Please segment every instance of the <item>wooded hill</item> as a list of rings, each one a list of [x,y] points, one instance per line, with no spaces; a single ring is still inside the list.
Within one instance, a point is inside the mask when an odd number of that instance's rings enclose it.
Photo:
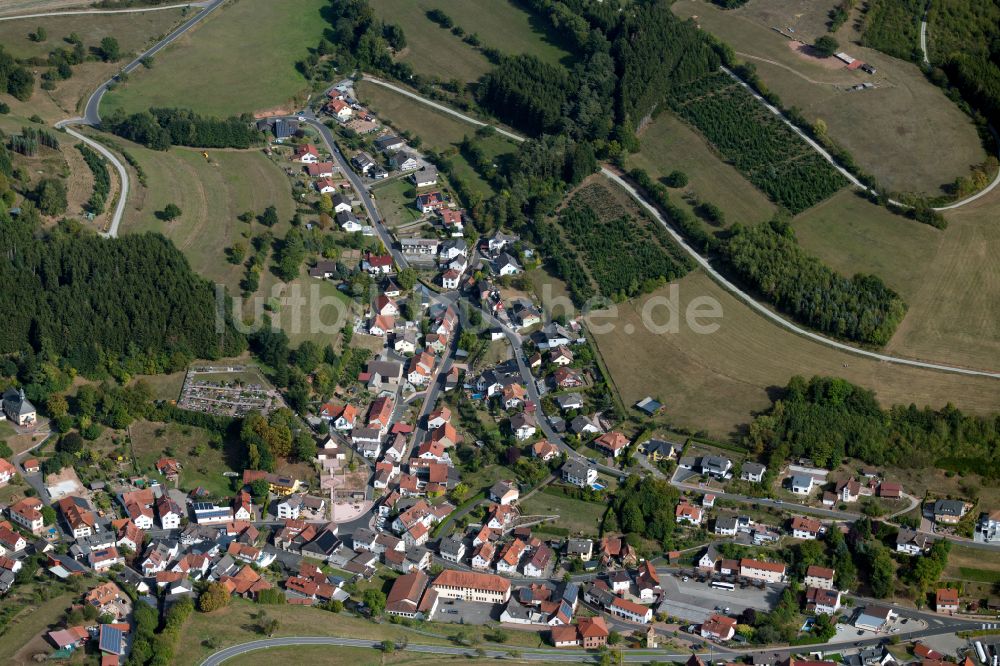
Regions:
[[[6,211],[0,211],[0,253],[6,260],[0,263],[0,315],[5,323],[0,329],[0,353],[33,352],[57,356],[86,376],[102,376],[109,372],[150,373],[179,369],[195,358],[210,359],[242,352],[246,341],[226,324],[221,333],[216,330],[215,293],[211,284],[193,273],[185,257],[165,238],[157,234],[131,235],[111,240],[79,232],[73,224],[64,224],[46,236],[36,237],[38,217],[29,203],[13,221]]]

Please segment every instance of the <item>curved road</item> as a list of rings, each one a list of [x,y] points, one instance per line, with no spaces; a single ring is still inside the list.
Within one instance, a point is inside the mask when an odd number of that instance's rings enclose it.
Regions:
[[[99,105],[104,94],[117,79],[117,75],[99,86],[88,99],[83,117],[66,119],[57,123],[56,128],[64,129],[67,133],[83,142],[98,152],[113,164],[121,180],[121,189],[108,231],[100,235],[107,237],[116,238],[123,216],[130,184],[129,176],[124,164],[108,149],[98,142],[70,128],[73,125],[85,125],[96,126],[100,124]],[[176,28],[163,39],[128,63],[120,72],[129,73],[139,66],[143,58],[154,55],[174,41],[222,4],[226,0],[213,0],[208,3],[191,3],[172,7],[183,7],[196,4],[205,8]],[[111,13],[149,11],[149,9],[131,9],[133,10],[56,12],[52,14]],[[167,9],[171,7],[159,7],[157,9]],[[26,15],[18,18],[28,18]]]
[[[660,223],[677,243],[717,282],[728,291],[765,317],[782,327],[818,343],[850,353],[889,363],[958,374],[1000,379],[1000,372],[981,370],[898,357],[862,349],[824,336],[803,328],[781,316],[758,302],[749,294],[741,290],[715,269],[708,260],[686,243],[682,236],[675,231],[655,206],[651,205],[633,186],[611,170],[602,167],[602,174],[622,187]],[[474,125],[483,126],[488,124],[395,85],[372,77],[364,76],[363,80],[385,87]],[[831,156],[793,125],[791,127],[836,166]],[[497,132],[516,141],[524,141],[524,137],[496,127]],[[855,177],[841,167],[836,167],[852,182],[864,187]],[[778,110],[761,98],[751,89],[751,93],[758,97],[773,113],[783,118]],[[977,197],[985,194],[1000,182],[1000,172],[996,180]]]

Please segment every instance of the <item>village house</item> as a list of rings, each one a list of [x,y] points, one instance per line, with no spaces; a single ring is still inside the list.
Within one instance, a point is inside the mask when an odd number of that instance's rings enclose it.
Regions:
[[[818,587],[807,587],[806,592],[806,610],[819,614],[834,614],[840,609],[841,603],[841,593],[837,590]]]
[[[942,524],[958,524],[964,516],[967,510],[967,506],[965,502],[960,500],[938,500],[932,505],[932,509],[935,521]]]
[[[807,587],[813,587],[830,590],[834,589],[834,582],[835,570],[830,568],[815,565],[811,565],[807,568],[804,583]]]
[[[510,581],[497,575],[450,570],[446,569],[437,576],[432,585],[440,597],[448,599],[461,599],[467,601],[496,604],[504,603],[510,599],[511,585]]]
[[[800,516],[795,516],[791,521],[792,534],[794,538],[812,540],[817,539],[822,530],[821,523],[817,520]]]
[[[675,519],[677,523],[686,523],[692,525],[701,525],[703,517],[703,512],[701,508],[690,504],[686,501],[680,501],[676,507],[675,512]]]
[[[935,610],[939,613],[954,613],[959,611],[959,594],[957,589],[945,588],[940,588],[936,590],[935,599]]]
[[[436,610],[439,595],[437,591],[428,587],[429,579],[423,572],[417,571],[412,573],[404,574],[395,580],[386,599],[385,612],[390,615],[409,618],[430,618]]]
[[[44,521],[41,511],[43,504],[37,497],[27,497],[20,500],[9,507],[8,512],[13,522],[28,530],[33,534],[37,535],[41,533],[44,525]]]
[[[651,607],[642,605],[620,597],[615,597],[611,604],[607,607],[607,611],[612,614],[627,621],[643,624],[649,623],[652,618],[653,612]]]
[[[615,431],[611,431],[596,438],[593,443],[596,448],[615,458],[617,458],[621,453],[629,444],[629,440],[622,433]]]
[[[745,558],[740,560],[740,576],[763,581],[769,583],[779,583],[785,581],[785,565],[781,563],[761,561]]]
[[[416,187],[428,187],[437,184],[438,180],[438,172],[435,166],[425,166],[413,174],[412,177],[413,182]]]
[[[919,555],[928,550],[930,544],[928,536],[922,533],[904,527],[899,530],[896,536],[896,551],[910,555]]]
[[[720,641],[727,641],[733,638],[737,623],[736,619],[715,613],[702,623],[700,630],[700,635],[704,638]]]
[[[742,464],[740,479],[754,483],[761,482],[766,471],[766,466],[755,462],[747,462]]]
[[[581,488],[592,485],[597,479],[598,474],[596,468],[588,465],[585,461],[579,460],[575,458],[570,458],[563,465],[561,471],[562,479],[569,484],[577,486]]]
[[[295,147],[294,154],[294,161],[305,164],[311,164],[319,162],[319,153],[315,145],[309,143]]]
[[[559,455],[559,450],[557,446],[546,439],[543,439],[536,442],[532,445],[532,456],[540,459],[545,462],[553,459]]]
[[[489,499],[502,505],[509,505],[518,500],[519,496],[519,490],[516,481],[512,480],[502,480],[495,483],[489,490]]]

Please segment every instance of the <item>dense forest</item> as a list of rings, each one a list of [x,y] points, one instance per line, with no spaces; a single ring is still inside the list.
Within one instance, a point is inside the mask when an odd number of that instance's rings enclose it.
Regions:
[[[264,136],[256,129],[253,118],[248,114],[233,116],[224,119],[202,116],[189,110],[168,108],[153,108],[148,111],[126,115],[120,108],[101,121],[102,125],[117,135],[156,150],[168,150],[172,144],[204,148],[248,148],[262,141]]]
[[[940,81],[945,79],[956,87],[970,104],[985,116],[995,127],[1000,126],[1000,0],[937,0],[931,4],[928,16],[928,43],[931,61],[936,69],[932,73],[932,80]]]
[[[842,379],[815,377],[808,381],[800,377],[794,377],[768,412],[758,417],[751,423],[746,443],[753,452],[767,455],[772,462],[778,464],[790,458],[809,457],[819,466],[834,467],[847,455],[874,465],[893,465],[915,468],[935,466],[979,473],[991,479],[1000,479],[1000,416],[978,417],[965,415],[951,405],[938,409],[896,406],[886,410],[880,407],[873,392],[856,386]]]
[[[44,237],[36,237],[38,217],[29,203],[13,221],[6,212],[0,212],[0,252],[7,260],[0,263],[0,308],[5,324],[0,329],[0,353],[28,352],[57,357],[86,376],[159,371],[181,368],[193,358],[213,358],[240,353],[245,347],[245,340],[226,325],[221,334],[216,329],[215,295],[211,284],[194,274],[183,255],[163,236],[147,234],[108,239],[79,233],[66,223]]]
[[[864,29],[861,40],[862,44],[904,60],[917,60],[921,58],[919,48],[919,25],[926,3],[922,0],[867,0],[867,8],[864,18]]]
[[[678,19],[671,11],[668,0],[658,0],[639,4],[631,11],[623,12],[613,49],[618,72],[617,108],[619,121],[635,126],[666,98],[669,89],[703,77],[717,69],[720,63],[718,55],[712,50],[704,34],[695,27],[694,23]]]
[[[693,125],[738,169],[756,186],[774,201],[794,214],[805,210],[828,197],[847,184],[846,179],[828,162],[810,148],[806,142],[784,123],[766,110],[743,86],[724,73],[716,72],[699,79],[673,88],[669,103],[675,112]]]
[[[481,78],[478,88],[478,97],[481,104],[496,111],[503,120],[531,134],[556,133],[560,131],[563,109],[572,91],[568,72],[565,68],[543,62],[536,57],[528,55],[504,56],[497,67]]]
[[[19,64],[14,57],[5,51],[2,45],[0,45],[0,93],[5,92],[22,101],[28,100],[33,93],[35,80],[34,76],[28,68]]]
[[[887,343],[906,312],[906,306],[902,299],[876,276],[858,274],[851,278],[840,276],[800,248],[789,224],[776,221],[751,227],[736,226],[723,247],[722,253],[728,266],[746,283],[779,309],[812,328],[837,337],[880,346]]]

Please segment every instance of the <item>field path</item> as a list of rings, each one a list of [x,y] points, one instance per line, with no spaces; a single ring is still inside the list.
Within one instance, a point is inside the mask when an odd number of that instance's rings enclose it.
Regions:
[[[742,52],[735,52],[739,56],[763,62],[783,69],[805,80],[810,83],[817,85],[827,85],[839,88],[840,84],[829,82],[817,81],[812,79],[793,68],[776,61]]]
[[[971,376],[981,376],[1000,379],[1000,372],[944,364],[889,355],[860,348],[829,338],[801,327],[761,304],[726,278],[714,268],[708,260],[690,246],[669,224],[656,207],[651,204],[629,183],[618,174],[606,167],[601,167],[602,174],[622,187],[662,225],[680,247],[694,259],[717,283],[764,317],[794,333],[821,344],[854,354],[885,362]],[[364,75],[364,80],[377,84],[477,126],[483,126],[489,124],[428,99],[394,84]],[[780,111],[764,101],[753,89],[749,91],[791,127],[853,182],[864,189],[864,185],[841,167],[837,166],[830,155],[783,116]],[[497,132],[519,142],[525,141],[524,137],[497,127]],[[992,185],[977,196],[981,196],[993,188],[1000,180],[1000,173]],[[747,85],[730,71],[724,70],[743,85]]]

